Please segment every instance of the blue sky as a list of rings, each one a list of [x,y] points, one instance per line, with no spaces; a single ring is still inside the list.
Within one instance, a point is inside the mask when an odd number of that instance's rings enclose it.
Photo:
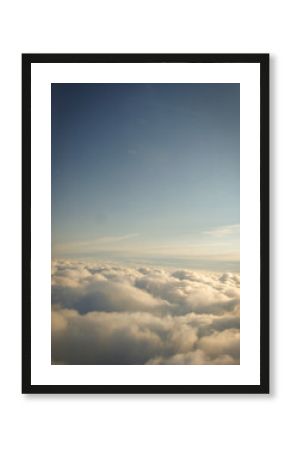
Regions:
[[[205,269],[214,261],[214,265],[226,263],[238,264],[239,259],[240,131],[240,90],[238,84],[52,84],[52,252],[54,257],[87,257],[118,259],[159,259],[166,262],[182,260]]]

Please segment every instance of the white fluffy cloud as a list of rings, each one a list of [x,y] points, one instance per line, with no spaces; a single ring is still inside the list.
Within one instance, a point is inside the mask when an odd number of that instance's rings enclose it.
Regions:
[[[239,274],[194,272],[189,270],[171,270],[147,267],[126,267],[113,264],[91,263],[68,261],[54,261],[52,265],[52,360],[54,364],[239,364]]]

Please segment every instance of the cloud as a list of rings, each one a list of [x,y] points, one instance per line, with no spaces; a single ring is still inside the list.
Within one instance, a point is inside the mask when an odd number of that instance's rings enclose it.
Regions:
[[[235,225],[231,225],[220,227],[214,228],[210,230],[204,231],[204,234],[216,238],[221,238],[229,236],[233,236],[239,234],[240,230],[240,225],[238,224],[233,224]]]
[[[179,318],[161,317],[146,313],[91,312],[81,316],[76,310],[60,309],[52,309],[52,337],[53,359],[57,361],[64,361],[68,364],[144,364],[155,355],[169,356],[180,350],[187,351],[193,346],[197,339],[196,329]]]
[[[85,253],[93,253],[97,251],[108,250],[108,248],[115,249],[117,244],[121,244],[124,242],[129,241],[137,237],[139,237],[139,233],[132,233],[130,234],[121,235],[105,236],[100,236],[94,239],[87,241],[77,241],[60,244],[55,244],[53,248],[54,252],[58,254],[64,254],[68,255],[78,253],[78,254]]]
[[[152,311],[156,312],[164,310],[169,306],[166,301],[153,297],[146,292],[136,288],[128,284],[107,280],[102,280],[99,274],[80,286],[53,286],[53,303],[57,304],[65,308],[72,307],[80,313],[83,314],[93,311],[105,311],[109,312],[114,311]]]
[[[77,262],[68,260],[54,260],[52,266],[52,363],[57,364],[239,364],[239,274],[196,272],[188,270],[171,270],[155,267],[127,267],[114,264]]]
[[[190,364],[199,365],[235,365],[239,364],[239,360],[237,358],[236,360],[227,354],[223,355],[219,355],[218,357],[211,359],[204,351],[200,350],[195,350],[195,351],[184,353],[176,354],[167,358],[165,357],[160,357],[154,358],[149,360],[146,364],[150,365],[154,364],[169,365],[183,364],[182,365]]]

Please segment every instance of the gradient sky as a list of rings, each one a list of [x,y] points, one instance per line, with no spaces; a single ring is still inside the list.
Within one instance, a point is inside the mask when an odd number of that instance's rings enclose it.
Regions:
[[[52,84],[52,257],[140,258],[167,261],[187,260],[193,266],[199,264],[201,268],[208,269],[214,260],[215,268],[219,263],[238,264],[239,259],[240,163],[240,84]]]

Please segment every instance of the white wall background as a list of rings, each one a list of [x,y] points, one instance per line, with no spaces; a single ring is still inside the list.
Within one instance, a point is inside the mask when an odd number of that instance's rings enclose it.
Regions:
[[[2,412],[0,442],[3,449],[101,448],[147,449],[152,448],[187,448],[192,447],[233,449],[255,448],[270,449],[280,444],[285,449],[289,446],[288,424],[289,420],[289,328],[290,302],[288,284],[288,263],[290,219],[289,206],[289,93],[290,79],[289,40],[287,1],[279,0],[274,2],[246,0],[242,2],[206,0],[198,2],[181,0],[177,2],[152,0],[142,1],[119,0],[93,1],[16,1],[2,2],[0,10],[1,81],[0,85],[1,127],[0,140],[1,222],[1,324],[0,328],[1,360],[0,407]],[[271,52],[271,166],[272,184],[271,237],[272,295],[271,318],[271,392],[270,396],[73,396],[24,396],[20,394],[21,361],[20,348],[21,316],[20,235],[21,103],[21,52],[257,52]]]

